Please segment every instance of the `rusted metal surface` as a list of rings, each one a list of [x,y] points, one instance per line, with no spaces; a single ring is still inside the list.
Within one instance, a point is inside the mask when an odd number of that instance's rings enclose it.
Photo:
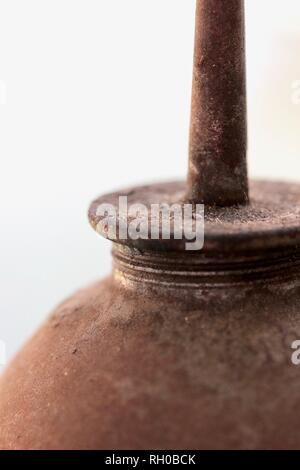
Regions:
[[[193,201],[224,206],[236,204],[244,204],[248,202],[247,168],[246,163],[247,138],[246,115],[245,41],[244,22],[244,0],[197,0],[194,70],[192,100],[188,189],[188,198]]]
[[[188,183],[174,183],[146,186],[102,197],[92,203],[88,215],[93,228],[99,228],[98,204],[105,202],[117,207],[119,195],[128,195],[128,203],[183,203],[187,200],[206,203],[204,250],[188,254],[184,249],[182,240],[115,240],[113,252],[114,264],[113,275],[79,292],[61,305],[14,360],[0,381],[0,449],[300,449],[300,426],[298,417],[300,378],[299,369],[291,364],[291,343],[300,337],[300,184],[251,182],[249,205],[245,158],[246,145],[243,4],[240,0],[198,0],[195,65],[191,137],[190,173]],[[126,215],[117,213],[117,223]]]
[[[197,288],[166,282],[164,269],[152,282],[145,282],[145,271],[141,270],[131,279],[124,270],[114,279],[110,278],[79,292],[60,306],[26,347],[18,355],[0,381],[0,448],[18,449],[288,449],[300,448],[299,399],[300,376],[298,367],[291,365],[291,342],[300,338],[300,272],[295,272],[291,280],[288,268],[280,279],[270,282],[270,276],[241,285],[234,282],[223,265],[223,276],[228,275],[226,286],[198,281]],[[177,277],[185,275],[179,262],[176,267]],[[151,264],[145,255],[144,263]]]
[[[205,206],[205,236],[203,252],[212,255],[225,252],[238,253],[245,251],[268,250],[287,247],[297,248],[300,244],[300,185],[281,182],[251,181],[250,186],[251,203],[247,205],[226,207],[210,206]],[[170,206],[183,200],[186,193],[186,182],[171,182],[132,188],[100,197],[91,204],[89,212],[89,219],[92,226],[99,234],[109,239],[109,235],[100,223],[101,217],[96,213],[100,204],[108,203],[115,207],[116,219],[116,225],[126,218],[126,214],[119,212],[119,194],[128,194],[128,206],[143,202],[150,214],[151,204],[161,204],[166,203]],[[170,239],[153,240],[150,233],[151,223],[149,218],[148,223],[149,231],[148,238],[135,240],[128,238],[124,240],[117,238],[113,241],[143,250],[166,251],[185,251],[186,239],[175,240],[172,233]]]

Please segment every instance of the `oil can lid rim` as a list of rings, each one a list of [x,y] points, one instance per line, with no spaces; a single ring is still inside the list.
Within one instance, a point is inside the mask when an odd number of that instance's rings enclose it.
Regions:
[[[257,181],[250,181],[250,204],[245,206],[217,207],[210,207],[204,206],[204,244],[203,251],[207,253],[238,252],[250,250],[274,250],[289,247],[300,248],[300,184],[283,182]],[[151,235],[151,205],[167,204],[170,208],[175,204],[182,206],[189,203],[184,200],[187,185],[183,182],[168,182],[131,188],[102,196],[93,201],[89,210],[89,220],[93,228],[102,236],[114,242],[127,245],[142,250],[167,251],[186,251],[186,244],[191,239],[184,236],[180,239],[174,239],[171,223],[171,233],[169,239],[164,239],[161,232],[161,224],[159,231],[159,239],[153,239]],[[140,203],[147,208],[149,216],[148,222],[149,232],[147,238],[133,240],[131,237],[118,237],[120,224],[126,222],[128,226],[132,220],[128,214],[128,208]],[[113,236],[103,222],[103,217],[99,211],[99,207],[108,206],[115,208],[115,214],[112,218],[117,229]],[[126,201],[126,210],[120,206],[120,197]]]

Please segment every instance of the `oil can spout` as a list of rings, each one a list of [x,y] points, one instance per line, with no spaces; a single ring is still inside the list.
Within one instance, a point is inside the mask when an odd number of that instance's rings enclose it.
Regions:
[[[246,156],[247,150],[246,85],[245,44],[244,0],[197,0],[192,102],[189,154],[188,199],[196,203],[203,203],[208,205],[227,206],[248,203],[248,185]]]

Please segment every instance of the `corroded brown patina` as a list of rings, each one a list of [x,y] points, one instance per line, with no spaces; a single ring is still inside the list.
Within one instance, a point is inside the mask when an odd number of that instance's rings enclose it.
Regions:
[[[249,202],[245,158],[246,144],[245,109],[243,4],[241,0],[198,0],[195,72],[191,134],[191,164],[188,182],[151,185],[111,194],[96,200],[90,205],[89,218],[91,225],[103,235],[99,226],[98,204],[105,202],[117,207],[119,195],[128,195],[129,203],[182,203],[187,200],[206,202],[204,250],[188,254],[184,249],[184,240],[114,240],[113,257],[114,267],[112,276],[81,291],[60,305],[34,337],[16,357],[0,380],[0,449],[300,449],[299,397],[300,370],[291,363],[291,343],[300,337],[300,184],[251,182]],[[117,225],[125,214],[117,213]]]
[[[190,139],[189,174],[188,198],[194,201],[208,204],[227,205],[248,203],[248,192],[246,159],[247,141],[246,110],[246,78],[245,55],[244,14],[244,0],[199,0],[197,4],[196,21],[196,32],[194,66]]]

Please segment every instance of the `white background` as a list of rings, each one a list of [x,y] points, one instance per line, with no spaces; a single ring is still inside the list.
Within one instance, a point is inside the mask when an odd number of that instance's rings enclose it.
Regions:
[[[88,225],[86,214],[89,201],[99,194],[136,183],[182,177],[186,175],[195,0],[0,0],[0,83],[6,87],[6,104],[0,104],[0,208],[1,220],[0,243],[0,340],[5,341],[9,359],[57,303],[76,290],[110,271],[110,244],[97,236]],[[246,0],[249,119],[249,163],[251,176],[300,180],[300,106],[292,103],[292,83],[300,78],[300,0]]]

